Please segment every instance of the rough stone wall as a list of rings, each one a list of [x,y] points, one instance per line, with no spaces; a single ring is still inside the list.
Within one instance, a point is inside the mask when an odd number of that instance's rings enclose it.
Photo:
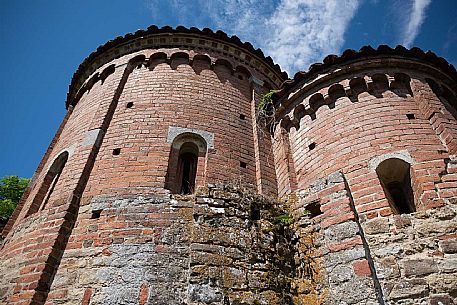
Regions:
[[[457,207],[454,202],[446,206],[410,214],[396,215],[363,221],[363,227],[376,269],[377,276],[382,286],[385,298],[388,304],[457,304],[457,298],[457,238],[457,221],[456,217]]]
[[[295,248],[293,244],[293,233],[287,223],[281,223],[278,218],[282,215],[287,215],[282,203],[276,202],[250,192],[241,191],[239,188],[225,187],[225,189],[203,189],[198,192],[193,216],[195,221],[193,226],[191,250],[189,289],[189,304],[288,304],[292,301],[291,280],[294,274],[294,258]]]
[[[50,291],[46,304],[163,304],[285,304],[290,298],[290,278],[292,266],[284,267],[283,262],[291,264],[294,250],[290,246],[291,235],[284,233],[285,226],[275,220],[281,211],[274,202],[240,189],[221,185],[200,189],[195,196],[159,197],[134,197],[130,198],[100,197],[83,206]],[[100,211],[100,216],[96,218],[91,217],[93,211]],[[259,212],[260,219],[253,219],[254,210]]]
[[[343,173],[335,172],[326,178],[315,181],[296,198],[292,196],[287,203],[271,201],[240,189],[221,185],[201,189],[193,196],[163,197],[97,197],[82,206],[45,304],[304,304],[379,304],[452,304],[456,296],[455,257],[456,221],[457,209],[454,202],[443,207],[407,215],[399,215],[369,219],[365,215],[359,219]],[[289,216],[286,206],[290,206],[291,222],[281,222],[280,216]],[[312,204],[320,206],[321,214],[307,210]],[[15,234],[26,235],[22,230]],[[5,269],[7,274],[15,269]]]
[[[292,207],[296,220],[295,228],[298,241],[297,246],[300,265],[297,266],[297,275],[306,274],[294,280],[298,295],[296,304],[339,304],[343,301],[347,304],[453,304],[457,302],[456,250],[457,225],[456,221],[457,207],[454,200],[441,207],[426,210],[410,214],[394,215],[370,219],[365,215],[358,217],[349,188],[342,173],[337,172],[324,179],[320,179],[311,184],[309,188],[300,192],[300,197]],[[321,205],[322,214],[310,219],[305,207],[317,202]],[[302,273],[301,269],[310,270]]]
[[[370,265],[370,253],[365,241],[349,190],[341,172],[335,172],[327,177],[315,181],[308,189],[300,191],[299,196],[290,206],[296,221],[294,228],[297,240],[297,247],[296,260],[298,277],[293,281],[296,292],[295,304],[342,304],[378,304],[379,295],[376,291],[376,280],[373,275]],[[318,205],[320,210],[309,210],[311,205]]]
[[[134,197],[130,198],[100,197],[81,207],[79,217],[71,236],[54,281],[46,304],[112,304],[182,304],[186,298],[188,276],[190,231],[192,220],[192,206],[190,202],[161,197]],[[92,216],[93,210],[98,212],[100,216]]]

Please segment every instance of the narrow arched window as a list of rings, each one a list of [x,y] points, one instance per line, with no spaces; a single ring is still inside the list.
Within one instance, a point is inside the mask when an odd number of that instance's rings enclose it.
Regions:
[[[377,175],[380,181],[387,199],[388,200],[394,214],[405,214],[415,212],[416,208],[414,202],[413,191],[411,185],[410,164],[398,158],[391,158],[380,163],[376,169]]]
[[[205,181],[206,156],[207,148],[207,143],[205,139],[198,134],[190,132],[184,132],[179,134],[172,140],[167,172],[165,179],[165,188],[176,194],[190,194],[194,192],[198,186],[204,185]]]
[[[193,143],[185,143],[181,148],[178,161],[177,176],[176,174],[177,180],[179,184],[177,189],[179,193],[184,194],[190,194],[194,192],[195,188],[195,184],[197,168],[198,156],[198,147]]]
[[[47,172],[39,189],[32,202],[29,210],[27,216],[37,212],[41,209],[45,208],[57,184],[63,169],[67,161],[69,156],[68,152],[63,152],[55,159]]]

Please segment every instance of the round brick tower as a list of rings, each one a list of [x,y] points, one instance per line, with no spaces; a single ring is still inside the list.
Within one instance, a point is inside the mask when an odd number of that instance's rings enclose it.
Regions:
[[[170,194],[191,194],[196,188],[210,184],[227,184],[248,185],[259,193],[277,195],[276,182],[269,135],[257,130],[255,115],[256,106],[263,94],[279,86],[287,76],[271,59],[250,45],[219,31],[164,27],[160,29],[153,26],[146,30],[120,37],[101,46],[82,63],[72,79],[66,104],[68,111],[15,214],[2,232],[3,237],[10,233],[2,249],[2,261],[7,268],[0,282],[2,300],[12,304],[23,304],[33,299],[34,304],[43,304],[58,267],[66,264],[68,260],[61,261],[64,249],[77,248],[96,249],[103,244],[119,243],[123,237],[110,234],[135,218],[149,218],[149,225],[141,225],[127,234],[146,241],[155,239],[166,226],[180,219],[180,209],[159,203],[170,200]],[[163,247],[163,267],[183,267],[178,254]],[[121,216],[105,211],[127,204],[132,209]],[[168,275],[161,286],[173,285],[175,281],[186,281],[184,277]],[[105,217],[117,218],[110,222],[97,227]],[[173,232],[166,238],[177,239],[182,232]],[[90,277],[90,266],[85,273]]]
[[[269,57],[233,36],[207,30],[153,27],[108,42],[84,60],[72,79],[67,100],[67,113],[14,214],[2,232],[0,276],[0,302],[8,304],[79,304],[88,305],[111,304],[229,305],[242,304],[368,304],[450,304],[457,302],[457,269],[455,265],[457,226],[457,71],[443,59],[415,48],[364,47],[358,52],[347,50],[340,57],[333,55],[290,80]],[[264,94],[277,89],[266,109],[259,107],[267,101]]]
[[[324,64],[312,66],[309,72],[298,72],[292,80],[286,82],[276,96],[279,100],[276,105],[275,151],[280,196],[294,191],[308,188],[319,179],[338,171],[345,174],[349,187],[354,188],[354,200],[359,206],[360,212],[370,212],[370,216],[400,214],[402,207],[411,212],[443,204],[452,193],[436,191],[447,187],[434,185],[440,183],[452,156],[457,154],[457,107],[456,84],[457,72],[443,59],[415,48],[408,50],[402,47],[392,48],[381,46],[376,50],[370,47],[364,47],[358,52],[347,50],[341,57],[329,56],[324,60]],[[394,182],[401,184],[396,186],[411,189],[412,193],[401,199],[396,197]],[[404,207],[397,206],[396,199],[410,202]]]
[[[417,48],[412,48],[380,46],[376,49],[364,47],[359,51],[347,50],[340,57],[333,55],[326,57],[322,64],[311,65],[309,72],[298,72],[292,80],[288,80],[276,95],[273,149],[275,156],[279,195],[298,194],[291,202],[290,209],[296,220],[305,224],[307,234],[300,234],[298,252],[304,260],[311,253],[318,270],[326,270],[327,276],[311,275],[296,279],[298,285],[304,285],[308,289],[301,297],[314,305],[325,299],[328,304],[371,304],[442,304],[455,302],[455,288],[449,289],[438,283],[445,281],[457,286],[456,267],[448,269],[442,266],[452,261],[455,250],[449,248],[449,244],[456,243],[457,153],[457,75],[455,68],[431,52],[425,53]],[[316,245],[310,253],[309,243]]]

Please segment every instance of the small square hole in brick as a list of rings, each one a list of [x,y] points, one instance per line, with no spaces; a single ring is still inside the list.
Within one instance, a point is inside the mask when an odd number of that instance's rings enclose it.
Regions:
[[[91,219],[96,219],[100,218],[102,211],[103,210],[93,210],[91,215]]]
[[[313,218],[324,213],[321,211],[321,207],[320,203],[316,201],[317,202],[312,202],[308,205],[306,206],[305,213],[307,215],[311,218]]]
[[[126,108],[132,108],[134,104],[133,102],[129,102],[126,104]]]
[[[409,120],[414,120],[415,119],[415,115],[413,113],[410,113],[406,114],[406,115]]]
[[[316,143],[312,142],[314,143],[312,143],[308,146],[309,148],[309,150],[311,150],[315,149],[316,145]]]
[[[247,168],[247,163],[240,161],[240,167],[243,168]]]
[[[243,114],[240,114],[239,117],[241,120],[245,120],[246,118],[247,117]]]
[[[113,150],[112,154],[115,155],[120,155],[121,149],[120,148],[117,148],[113,149]]]
[[[237,77],[241,80],[243,80],[244,79],[242,75],[238,75]]]

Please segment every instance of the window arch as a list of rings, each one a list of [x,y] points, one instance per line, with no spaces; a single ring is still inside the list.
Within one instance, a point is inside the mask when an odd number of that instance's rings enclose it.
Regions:
[[[55,188],[59,179],[63,169],[68,159],[69,155],[68,151],[64,151],[55,159],[49,169],[44,178],[42,183],[33,200],[26,216],[28,216],[41,210],[45,208],[49,200],[51,195]]]
[[[176,136],[173,140],[170,153],[167,173],[165,181],[165,188],[176,194],[190,194],[194,192],[197,186],[204,184],[205,174],[206,159],[207,143],[201,135],[190,132],[185,132]]]
[[[411,213],[416,211],[416,207],[414,203],[414,198],[411,184],[410,165],[408,162],[398,158],[391,158],[383,161],[377,166],[376,171],[378,177],[384,190],[384,192],[394,214],[404,214]]]

